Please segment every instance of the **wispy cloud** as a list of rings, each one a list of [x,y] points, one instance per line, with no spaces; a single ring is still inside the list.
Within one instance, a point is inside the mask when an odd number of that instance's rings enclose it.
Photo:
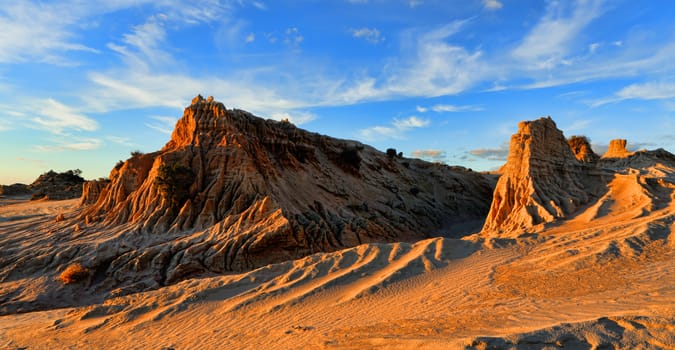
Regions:
[[[161,133],[167,134],[171,134],[174,128],[178,118],[173,117],[163,116],[151,116],[150,118],[155,121],[150,123],[145,123],[146,126],[152,129]]]
[[[411,116],[404,119],[394,119],[390,125],[386,126],[376,126],[360,130],[359,134],[363,139],[371,141],[383,139],[396,138],[403,138],[405,133],[406,132],[412,129],[426,127],[431,124],[429,119],[421,119],[415,116]]]
[[[482,111],[483,109],[482,107],[470,105],[461,105],[443,104],[434,105],[431,109],[435,112],[469,112]]]
[[[504,6],[503,5],[500,1],[496,0],[483,0],[483,7],[489,10],[497,10],[502,8]]]
[[[627,86],[616,92],[613,96],[597,100],[591,102],[591,106],[596,107],[610,103],[620,102],[621,101],[630,99],[651,100],[656,100],[675,99],[675,84],[671,83],[657,82],[646,82],[648,83],[632,84]]]
[[[139,67],[147,70],[149,65],[155,66],[160,65],[166,65],[172,61],[171,56],[160,47],[166,38],[166,32],[164,28],[165,15],[150,17],[146,23],[133,27],[131,33],[124,34],[122,41],[124,45],[109,43],[108,48],[120,54],[128,65]]]
[[[583,130],[587,128],[592,122],[591,120],[587,119],[583,119],[581,120],[577,120],[575,121],[571,124],[567,126],[562,128],[565,132],[575,132]]]
[[[9,63],[33,61],[58,64],[73,64],[61,55],[70,51],[82,51],[97,52],[97,50],[76,42],[75,36],[71,30],[78,18],[79,9],[69,9],[67,4],[55,3],[38,4],[28,1],[16,1],[18,2],[3,3],[0,14],[0,63]]]
[[[285,34],[284,43],[290,46],[297,46],[301,44],[304,40],[304,36],[301,35],[299,29],[296,27],[286,28]]]
[[[137,146],[134,142],[133,143],[129,137],[113,136],[106,136],[105,138],[110,141],[116,144],[124,146]]]
[[[73,142],[60,142],[54,145],[45,145],[35,146],[35,150],[42,152],[48,152],[71,151],[82,151],[95,150],[99,148],[104,143],[100,140],[91,138],[89,139],[80,139]]]
[[[292,123],[298,125],[304,124],[308,122],[312,121],[316,119],[316,115],[312,113],[307,112],[295,111],[289,112],[283,112],[273,113],[269,116],[273,119],[281,121],[282,120],[287,120]]]
[[[485,159],[495,161],[504,161],[507,159],[509,151],[509,143],[505,143],[496,148],[485,148],[470,150],[469,153],[474,156]]]
[[[566,59],[575,42],[575,40],[584,27],[590,23],[602,13],[602,0],[579,0],[575,1],[550,2],[544,16],[522,41],[520,45],[512,51],[512,55],[519,60],[532,64],[538,68],[550,69],[559,65],[565,65],[569,63]]]
[[[366,41],[372,44],[376,44],[385,40],[384,36],[382,36],[379,30],[375,28],[367,28],[363,27],[365,28],[353,29],[351,31],[352,35],[356,38],[364,39]]]
[[[38,116],[31,118],[35,124],[34,126],[52,133],[60,134],[67,130],[93,131],[98,129],[98,124],[95,120],[88,117],[72,107],[68,106],[51,98],[37,102],[37,112]]]
[[[396,61],[389,65],[386,79],[377,79],[373,77],[365,77],[355,82],[340,93],[332,95],[334,100],[340,100],[344,103],[354,103],[366,100],[382,100],[400,96],[417,96],[432,97],[456,94],[465,90],[485,78],[486,67],[481,59],[482,54],[480,50],[471,52],[460,46],[450,44],[446,41],[453,35],[460,31],[468,21],[455,21],[434,30],[422,33],[408,33],[406,45],[414,45],[413,54]]]
[[[411,8],[415,8],[422,5],[423,3],[423,1],[421,0],[408,0],[408,6]]]
[[[4,120],[0,119],[0,132],[2,131],[6,131],[11,129],[12,128],[12,124],[10,121],[6,120]]]
[[[446,151],[435,149],[428,149],[426,150],[415,150],[410,154],[414,157],[433,161],[437,162],[441,162],[445,160],[447,155]]]

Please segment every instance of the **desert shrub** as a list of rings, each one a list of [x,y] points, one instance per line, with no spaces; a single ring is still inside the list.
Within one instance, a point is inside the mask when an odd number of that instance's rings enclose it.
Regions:
[[[70,265],[60,274],[59,279],[63,284],[67,284],[78,283],[88,279],[91,273],[90,270],[86,268],[79,263],[75,263]]]
[[[189,197],[189,189],[193,181],[194,175],[190,168],[180,164],[164,164],[159,167],[157,176],[155,179],[155,183],[158,187],[160,192],[164,198],[168,200],[172,209],[178,209],[183,202]]]
[[[130,155],[133,157],[139,156],[145,154],[139,150],[134,150],[130,152]]]
[[[391,158],[395,158],[397,154],[397,152],[395,148],[388,148],[386,151],[387,156],[391,159]]]

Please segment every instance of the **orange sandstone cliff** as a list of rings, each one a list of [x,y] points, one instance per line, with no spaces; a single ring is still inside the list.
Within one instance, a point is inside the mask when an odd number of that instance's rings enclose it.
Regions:
[[[356,141],[337,139],[299,129],[290,123],[262,119],[244,111],[227,109],[222,103],[197,97],[177,123],[169,142],[160,151],[134,155],[111,170],[110,181],[89,182],[85,185],[80,210],[44,227],[59,239],[58,247],[37,247],[31,260],[21,259],[13,266],[14,272],[60,271],[69,263],[78,262],[91,271],[90,289],[97,293],[117,295],[155,288],[201,274],[248,270],[269,264],[371,242],[412,241],[432,236],[466,234],[468,228],[477,231],[489,209],[494,185],[488,176],[465,169],[388,155]]]

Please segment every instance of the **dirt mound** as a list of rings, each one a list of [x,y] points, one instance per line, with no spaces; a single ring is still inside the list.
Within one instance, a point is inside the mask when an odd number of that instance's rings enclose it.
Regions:
[[[10,185],[0,185],[0,196],[18,196],[31,195],[32,191],[29,185],[18,183]]]
[[[81,172],[80,170],[70,170],[60,173],[51,170],[41,175],[29,186],[32,192],[32,199],[35,200],[43,199],[52,200],[60,200],[77,198],[82,195],[82,184],[86,181],[80,176]]]

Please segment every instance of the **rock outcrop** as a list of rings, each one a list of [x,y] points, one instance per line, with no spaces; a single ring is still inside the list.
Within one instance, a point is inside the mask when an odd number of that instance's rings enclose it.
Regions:
[[[82,185],[85,181],[80,175],[80,170],[70,170],[60,173],[51,170],[39,176],[30,186],[33,193],[32,200],[46,199],[49,200],[60,200],[77,198],[82,195]]]
[[[587,163],[592,163],[598,161],[600,157],[592,150],[589,140],[584,136],[572,136],[567,140],[570,147],[575,156],[580,162]]]
[[[82,196],[82,187],[85,180],[80,176],[81,170],[70,170],[60,173],[51,170],[40,175],[34,182],[29,185],[22,184],[4,185],[0,185],[0,195],[9,196],[17,196],[30,195],[32,200],[61,200],[78,198]]]
[[[627,140],[623,139],[615,139],[610,141],[607,152],[601,158],[624,158],[630,156],[632,153],[628,151],[626,147],[627,145]]]
[[[10,185],[0,185],[0,195],[5,196],[18,196],[31,195],[32,191],[29,185],[18,183]]]
[[[502,174],[497,184],[491,208],[484,226],[484,231],[509,232],[522,232],[534,226],[570,216],[580,207],[600,195],[602,188],[600,173],[596,168],[585,164],[578,160],[564,136],[550,116],[533,121],[519,123],[519,131],[511,137],[509,156],[506,163],[502,168]]]
[[[81,198],[80,205],[90,205],[96,203],[101,196],[105,195],[107,187],[111,181],[103,178],[98,180],[94,180],[83,183],[82,193]]]
[[[455,236],[467,233],[467,226],[479,230],[491,202],[493,186],[490,177],[463,168],[429,163],[422,160],[392,157],[359,142],[336,139],[299,129],[290,123],[262,119],[244,111],[227,109],[222,103],[197,97],[177,123],[169,142],[160,151],[135,155],[111,170],[109,183],[93,182],[86,183],[79,215],[69,215],[48,229],[63,238],[64,250],[55,255],[54,248],[35,252],[32,262],[43,261],[49,271],[57,271],[67,264],[78,262],[94,273],[92,288],[120,294],[155,288],[203,273],[223,273],[246,270],[319,252],[326,252],[370,242],[412,241],[432,236]]]

